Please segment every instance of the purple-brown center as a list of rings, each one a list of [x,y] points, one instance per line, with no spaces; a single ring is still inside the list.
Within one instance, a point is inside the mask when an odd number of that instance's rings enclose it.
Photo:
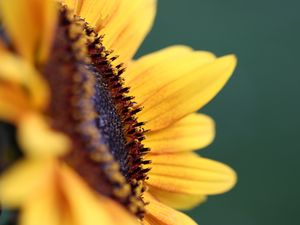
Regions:
[[[142,158],[149,150],[143,146],[141,142],[144,138],[143,123],[137,121],[136,114],[140,110],[133,101],[133,97],[127,95],[130,88],[124,87],[122,75],[124,68],[122,64],[115,67],[110,63],[116,59],[110,51],[106,50],[102,43],[103,37],[98,36],[90,26],[82,19],[74,15],[62,6],[51,51],[46,64],[40,69],[51,90],[51,100],[46,114],[51,118],[53,128],[67,134],[73,143],[71,152],[62,158],[95,190],[100,194],[111,197],[122,204],[141,219],[144,213],[144,202],[141,194],[145,191],[144,181],[147,177],[148,169],[144,165],[150,163]]]

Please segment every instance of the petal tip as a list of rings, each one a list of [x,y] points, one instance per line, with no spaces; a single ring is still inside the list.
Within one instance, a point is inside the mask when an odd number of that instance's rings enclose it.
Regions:
[[[234,54],[230,54],[223,57],[226,58],[227,58],[228,62],[229,65],[232,66],[232,67],[234,70],[237,65],[238,59],[236,55]]]
[[[229,191],[236,185],[238,178],[237,174],[235,170],[228,166],[227,167],[227,172],[226,170],[227,176],[227,184],[228,185],[224,186],[224,191],[223,191],[224,193]]]

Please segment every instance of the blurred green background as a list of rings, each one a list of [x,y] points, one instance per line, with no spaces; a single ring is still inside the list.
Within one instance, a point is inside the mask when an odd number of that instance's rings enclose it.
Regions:
[[[158,6],[158,14],[153,30],[144,43],[139,55],[151,52],[173,44],[183,44],[190,45],[195,49],[208,50],[220,55],[235,53],[239,60],[238,67],[234,75],[228,84],[218,96],[207,106],[202,111],[212,116],[217,124],[217,136],[215,142],[205,150],[201,150],[200,154],[229,164],[237,171],[239,178],[237,186],[230,192],[224,195],[209,197],[208,202],[189,213],[198,223],[205,225],[267,225],[300,224],[300,175],[299,171],[300,145],[299,139],[300,111],[299,101],[300,93],[299,89],[300,83],[299,62],[300,42],[300,0],[267,0],[263,1],[255,0],[248,1],[234,0],[192,0],[182,1],[160,0]]]

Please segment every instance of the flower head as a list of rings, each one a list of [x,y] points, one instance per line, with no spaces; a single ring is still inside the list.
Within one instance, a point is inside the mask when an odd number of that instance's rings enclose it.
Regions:
[[[24,156],[12,165],[1,177],[0,200],[5,207],[20,209],[20,225],[46,224],[98,224],[134,224],[141,222],[148,224],[196,224],[193,220],[173,208],[188,209],[204,201],[208,195],[222,193],[232,188],[236,180],[235,172],[226,165],[198,156],[190,151],[207,146],[214,139],[214,122],[210,117],[195,112],[212,99],[230,78],[236,64],[236,58],[231,55],[218,58],[209,52],[193,50],[184,46],[173,46],[136,60],[132,58],[151,26],[155,13],[155,0],[149,0],[67,0],[63,1],[45,0],[13,0],[0,2],[3,25],[0,36],[0,119],[13,124],[17,129],[17,139]]]

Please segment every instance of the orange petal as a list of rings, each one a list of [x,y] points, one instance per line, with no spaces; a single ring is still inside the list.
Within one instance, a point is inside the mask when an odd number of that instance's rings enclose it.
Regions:
[[[117,12],[118,11],[121,4],[121,0],[85,0],[83,1],[76,1],[76,6],[74,3],[72,4],[75,9],[75,13],[79,14],[79,15],[87,21],[91,26],[95,27],[98,31],[108,24],[112,18]]]
[[[4,26],[19,53],[32,63],[35,58],[41,61],[45,60],[51,45],[52,36],[56,22],[56,10],[55,1],[51,0],[10,0],[8,1],[0,1],[0,7],[1,17]]]
[[[87,20],[101,35],[105,35],[104,44],[108,49],[114,50],[114,54],[119,55],[118,62],[126,62],[132,58],[141,44],[151,27],[154,19],[156,8],[156,0],[85,0],[80,8],[79,15]]]
[[[25,116],[30,110],[30,104],[29,99],[25,98],[27,97],[21,89],[20,87],[8,83],[4,84],[0,83],[0,119],[8,122],[13,123],[16,125],[20,122],[21,118]]]

